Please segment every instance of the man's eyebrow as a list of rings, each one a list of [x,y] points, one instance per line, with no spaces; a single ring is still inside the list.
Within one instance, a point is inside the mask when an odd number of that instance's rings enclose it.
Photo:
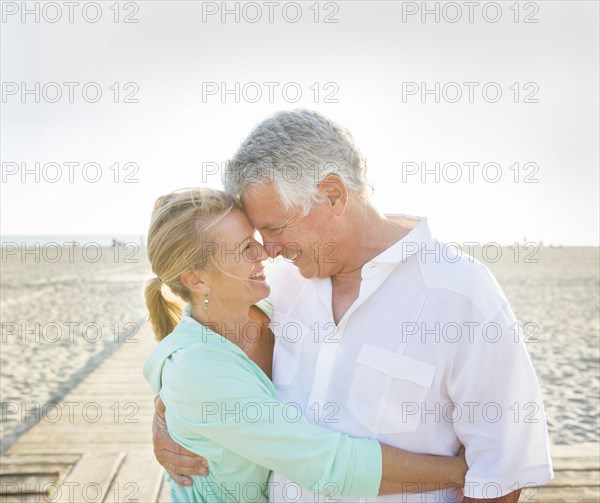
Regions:
[[[266,230],[272,230],[281,227],[273,224],[266,224],[264,225],[259,227],[258,229],[259,231]]]

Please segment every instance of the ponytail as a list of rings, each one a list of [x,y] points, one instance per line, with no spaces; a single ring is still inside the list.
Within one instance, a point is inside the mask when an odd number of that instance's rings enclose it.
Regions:
[[[162,288],[163,284],[160,278],[156,277],[147,281],[145,286],[144,293],[145,302],[148,312],[148,318],[152,326],[156,339],[160,341],[174,330],[181,318],[182,304],[175,301],[167,299],[163,294]]]

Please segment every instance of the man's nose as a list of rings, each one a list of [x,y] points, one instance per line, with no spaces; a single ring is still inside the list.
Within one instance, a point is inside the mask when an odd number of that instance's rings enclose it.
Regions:
[[[275,242],[266,242],[262,245],[270,258],[274,258],[278,256],[283,248],[285,247],[280,244],[281,243]]]

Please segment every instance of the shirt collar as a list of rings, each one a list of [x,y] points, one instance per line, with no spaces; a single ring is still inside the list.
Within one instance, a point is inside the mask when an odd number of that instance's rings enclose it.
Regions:
[[[237,345],[213,330],[209,327],[199,322],[192,317],[191,304],[186,304],[182,310],[182,318],[178,325],[178,329],[180,326],[183,332],[188,338],[190,333],[200,334],[202,342],[227,347],[240,354],[246,355],[246,353]]]
[[[363,265],[361,274],[362,280],[378,276],[381,270],[387,265],[395,266],[415,254],[428,243],[432,242],[432,238],[426,217],[418,217],[401,214],[385,214],[388,218],[407,227],[413,227],[406,236]],[[331,299],[332,291],[331,278],[316,278],[310,280],[315,290],[325,306],[331,309]]]
[[[378,286],[394,269],[400,263],[414,255],[432,241],[432,237],[426,217],[417,217],[405,215],[386,215],[389,219],[411,229],[408,234],[363,265],[361,272],[362,282],[359,297],[363,302],[375,291]],[[331,278],[317,279],[310,280],[318,296],[328,311],[330,316],[333,320],[331,298],[332,300],[332,289]],[[343,319],[348,318],[345,314]]]
[[[406,236],[386,249],[363,266],[363,270],[368,269],[377,264],[397,264],[406,260],[411,256],[415,254],[428,243],[432,241],[431,231],[430,231],[426,217],[417,217],[400,214],[398,215],[385,215],[390,219],[407,226],[412,226],[412,228]]]

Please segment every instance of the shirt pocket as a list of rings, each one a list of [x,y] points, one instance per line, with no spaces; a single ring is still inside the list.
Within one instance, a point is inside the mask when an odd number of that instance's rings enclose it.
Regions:
[[[427,392],[432,384],[436,368],[430,364],[373,346],[365,344],[361,347],[352,380],[348,401],[348,408],[358,421],[372,432],[383,434],[409,432],[415,431],[419,425],[422,407]]]
[[[302,347],[304,340],[308,334],[309,328],[305,325],[292,319],[280,312],[275,311],[270,326],[275,336],[273,360],[273,381],[274,385],[290,385],[294,380],[299,370]]]

